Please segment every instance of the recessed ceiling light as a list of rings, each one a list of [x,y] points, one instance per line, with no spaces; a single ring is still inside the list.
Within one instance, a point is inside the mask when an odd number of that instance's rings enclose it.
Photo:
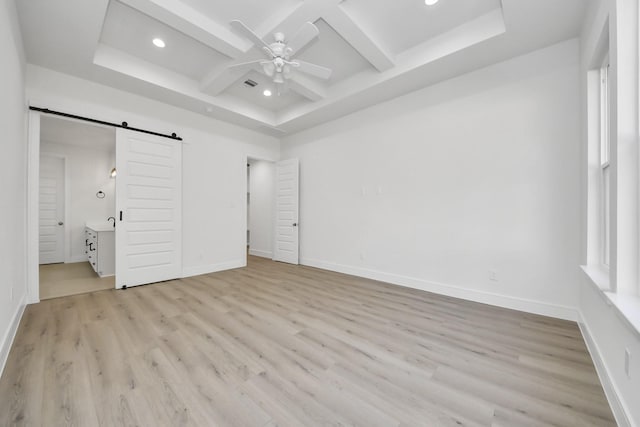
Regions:
[[[165,43],[162,39],[158,38],[154,38],[152,42],[153,42],[154,45],[160,48],[164,48],[165,47]]]
[[[269,97],[273,94],[272,93],[270,90],[266,89],[267,90],[264,90],[263,94],[265,95],[263,96]]]
[[[425,4],[429,6],[435,5],[439,0],[425,0]]]

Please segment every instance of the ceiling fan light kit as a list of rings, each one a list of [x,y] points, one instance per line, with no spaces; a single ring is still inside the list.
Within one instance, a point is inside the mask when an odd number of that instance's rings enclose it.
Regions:
[[[295,70],[323,80],[328,80],[331,76],[332,70],[328,68],[296,59],[291,58],[316,38],[320,32],[313,23],[308,22],[303,25],[292,39],[287,40],[284,34],[280,32],[274,33],[274,42],[269,44],[261,38],[239,20],[233,20],[230,25],[237,32],[253,42],[255,47],[259,47],[269,58],[265,60],[259,60],[232,65],[228,68],[233,71],[243,71],[256,70],[270,77],[277,88],[277,94],[281,93],[286,81],[292,78]]]

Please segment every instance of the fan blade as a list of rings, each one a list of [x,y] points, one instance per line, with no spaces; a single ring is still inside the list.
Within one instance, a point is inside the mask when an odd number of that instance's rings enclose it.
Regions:
[[[318,28],[311,22],[307,22],[300,28],[296,34],[292,39],[288,41],[287,46],[289,50],[289,54],[292,55],[299,51],[299,50],[303,48],[315,38],[318,36],[319,32]]]
[[[290,63],[300,71],[313,76],[317,77],[321,79],[327,80],[331,77],[332,71],[331,69],[314,64],[299,60],[295,60]]]
[[[249,28],[245,24],[238,20],[233,20],[230,24],[234,30],[242,34],[246,38],[252,41],[257,48],[261,48],[273,58],[275,56],[272,51],[269,45],[256,34]]]
[[[229,66],[227,70],[236,71],[244,71],[253,70],[262,71],[262,63],[266,61],[260,60],[256,60],[258,61],[253,61],[249,62],[234,64]]]

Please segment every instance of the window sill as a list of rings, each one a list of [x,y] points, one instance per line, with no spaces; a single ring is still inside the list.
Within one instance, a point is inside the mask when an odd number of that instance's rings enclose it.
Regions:
[[[609,271],[602,266],[582,265],[581,267],[584,272],[591,280],[601,291],[606,292],[610,291],[610,280]]]
[[[639,337],[640,335],[640,297],[627,294],[619,294],[611,292],[604,292],[608,302],[615,308],[621,316],[632,328]]]
[[[610,287],[609,272],[600,266],[581,266],[582,269],[593,284],[601,293],[607,305],[614,307],[617,313],[636,335],[640,337],[640,297],[634,295],[624,294],[620,294],[610,291]]]

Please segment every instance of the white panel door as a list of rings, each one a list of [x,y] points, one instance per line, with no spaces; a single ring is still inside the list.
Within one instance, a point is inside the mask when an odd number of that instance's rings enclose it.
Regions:
[[[64,159],[43,155],[40,160],[39,207],[39,264],[64,263],[65,235],[64,221],[65,205],[65,184]]]
[[[299,164],[298,159],[291,159],[282,161],[276,163],[276,212],[275,225],[274,260],[298,265],[299,259],[298,206],[299,190]]]
[[[170,139],[117,128],[116,135],[116,225],[116,288],[128,287],[174,279],[181,276],[181,143]]]

